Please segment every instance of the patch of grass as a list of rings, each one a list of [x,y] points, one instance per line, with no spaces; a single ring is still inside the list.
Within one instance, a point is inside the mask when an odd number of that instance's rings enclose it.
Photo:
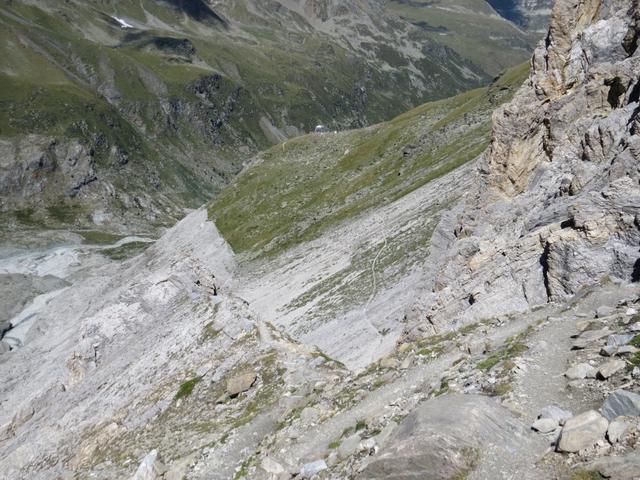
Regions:
[[[222,331],[222,329],[216,329],[215,326],[215,322],[212,321],[205,325],[203,333],[203,340],[206,341],[210,341],[216,338]]]
[[[143,252],[152,245],[150,242],[145,242],[133,241],[117,247],[100,250],[100,252],[113,260],[120,261],[129,259]]]
[[[175,396],[175,400],[178,400],[182,398],[185,398],[191,395],[196,385],[202,381],[202,377],[195,377],[180,385],[179,389]]]
[[[515,341],[508,344],[507,347],[500,350],[477,364],[477,368],[482,371],[489,371],[501,362],[506,361],[510,359],[521,355],[528,350],[528,346],[520,341]]]
[[[441,382],[439,389],[434,392],[433,396],[436,397],[440,396],[448,392],[449,390],[449,383],[447,379],[442,379]]]
[[[329,444],[329,449],[338,449],[340,446],[342,442],[341,440],[335,440]]]
[[[26,209],[17,210],[13,212],[15,219],[20,223],[26,226],[37,226],[41,223],[34,217],[35,213],[35,210],[31,208],[24,208]]]
[[[345,428],[342,433],[341,438],[344,438],[350,435],[355,432],[355,428],[352,426]]]
[[[77,206],[55,205],[46,207],[47,212],[49,216],[53,219],[58,222],[66,225],[73,224],[80,215],[84,213],[83,209]]]
[[[83,237],[83,243],[91,245],[107,245],[112,244],[123,238],[123,236],[119,234],[115,234],[111,233],[92,230],[84,230],[80,231],[74,232]]]
[[[490,370],[498,364],[501,360],[501,355],[493,355],[482,361],[477,364],[477,368],[480,370],[484,371],[488,371]]]
[[[502,382],[504,383],[499,383],[493,386],[492,391],[491,393],[496,396],[503,396],[507,394],[512,391],[512,387],[511,383],[507,382]]]
[[[630,342],[629,344],[637,348],[640,348],[640,335],[636,335]]]
[[[631,371],[636,367],[640,367],[640,352],[637,352],[627,360],[627,371]]]
[[[366,429],[366,423],[365,421],[361,419],[356,422],[355,429],[356,432]]]

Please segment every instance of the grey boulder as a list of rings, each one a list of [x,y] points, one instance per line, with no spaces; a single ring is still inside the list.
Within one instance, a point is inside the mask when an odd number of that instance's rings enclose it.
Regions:
[[[623,346],[628,344],[636,336],[633,334],[613,334],[608,337],[606,342],[607,346]]]
[[[605,438],[609,422],[604,417],[594,410],[590,410],[568,420],[562,429],[560,439],[557,446],[557,450],[561,452],[575,452],[592,447]]]
[[[557,420],[550,418],[542,418],[537,420],[533,423],[531,427],[533,430],[543,434],[554,432],[559,426],[559,424]]]
[[[599,459],[590,464],[588,468],[599,473],[606,478],[621,480],[636,480],[639,478],[640,466],[640,451],[636,451],[624,456],[610,456]]]
[[[572,349],[583,349],[607,336],[611,333],[609,329],[605,328],[600,330],[591,330],[583,332],[573,343]]]
[[[304,465],[300,471],[300,478],[310,478],[324,470],[326,470],[328,467],[324,460],[318,460]]]
[[[142,461],[132,479],[133,480],[158,480],[162,478],[166,470],[161,461],[157,450],[152,450]]]
[[[409,480],[440,480],[465,477],[482,460],[483,452],[490,450],[492,455],[508,455],[510,459],[516,451],[524,451],[530,448],[530,438],[524,425],[507,409],[488,397],[473,395],[452,394],[434,398],[409,414],[390,437],[387,443],[372,460],[358,478],[362,479]]]
[[[615,391],[607,397],[602,409],[602,413],[608,420],[612,420],[619,416],[640,416],[640,395],[629,391],[620,389]]]
[[[622,360],[611,360],[600,366],[597,372],[597,377],[600,379],[605,380],[609,378],[626,367],[626,363]]]
[[[614,444],[620,442],[629,428],[630,423],[622,419],[617,419],[610,422],[607,432],[607,437],[610,443]]]
[[[257,377],[256,372],[249,372],[243,374],[232,377],[227,382],[226,388],[226,392],[229,396],[233,397],[239,395],[239,394],[249,390],[255,382]]]
[[[570,368],[564,373],[565,377],[571,380],[575,380],[589,378],[596,378],[597,370],[592,366],[586,363],[582,363],[574,366]]]
[[[550,405],[543,408],[538,415],[538,419],[552,419],[556,421],[559,425],[565,425],[566,421],[573,417],[573,414],[569,411],[555,405]]]

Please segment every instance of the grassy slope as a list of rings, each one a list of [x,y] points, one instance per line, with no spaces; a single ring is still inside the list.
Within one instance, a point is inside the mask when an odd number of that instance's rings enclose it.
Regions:
[[[527,60],[537,40],[537,36],[522,31],[509,22],[497,16],[484,0],[417,0],[391,0],[386,5],[387,10],[410,22],[422,27],[432,39],[451,48],[464,58],[468,59],[493,75],[513,65]]]
[[[473,159],[486,148],[490,137],[490,114],[497,104],[507,101],[528,74],[528,65],[522,65],[509,71],[490,87],[479,89],[448,99],[423,105],[388,122],[364,129],[324,135],[307,135],[277,146],[259,155],[247,169],[209,205],[209,214],[236,252],[250,255],[275,254],[289,247],[317,236],[339,222],[366,210],[397,199]]]

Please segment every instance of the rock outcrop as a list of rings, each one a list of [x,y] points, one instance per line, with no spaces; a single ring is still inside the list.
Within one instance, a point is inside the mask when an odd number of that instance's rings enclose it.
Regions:
[[[361,478],[368,479],[390,479],[417,480],[427,478],[438,480],[446,480],[456,478],[463,478],[472,471],[483,452],[490,451],[495,455],[500,451],[515,451],[527,448],[526,430],[522,422],[518,420],[508,410],[489,398],[475,395],[448,395],[430,401],[408,415],[395,431],[389,441],[390,445],[374,460],[368,465]]]
[[[559,0],[555,6],[548,35],[534,54],[530,78],[511,103],[495,112],[492,145],[480,160],[474,188],[457,210],[442,221],[436,234],[445,248],[434,250],[429,289],[416,307],[430,323],[439,328],[450,324],[453,318],[468,322],[474,319],[523,310],[550,301],[568,298],[583,287],[611,277],[634,282],[640,280],[640,169],[640,138],[638,134],[640,103],[639,55],[636,50],[639,31],[637,2],[606,0]]]

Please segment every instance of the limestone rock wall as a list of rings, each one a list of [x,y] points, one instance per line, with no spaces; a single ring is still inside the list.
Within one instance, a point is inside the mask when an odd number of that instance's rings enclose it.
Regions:
[[[640,8],[636,0],[559,0],[554,9],[548,34],[533,56],[531,77],[511,103],[495,111],[492,145],[479,161],[474,188],[459,207],[441,222],[437,234],[441,241],[433,245],[426,292],[413,308],[437,330],[459,321],[465,323],[479,318],[528,309],[533,306],[571,296],[584,286],[596,283],[608,276],[634,282],[640,280],[640,138],[638,131],[640,104],[640,55],[637,50]]]

